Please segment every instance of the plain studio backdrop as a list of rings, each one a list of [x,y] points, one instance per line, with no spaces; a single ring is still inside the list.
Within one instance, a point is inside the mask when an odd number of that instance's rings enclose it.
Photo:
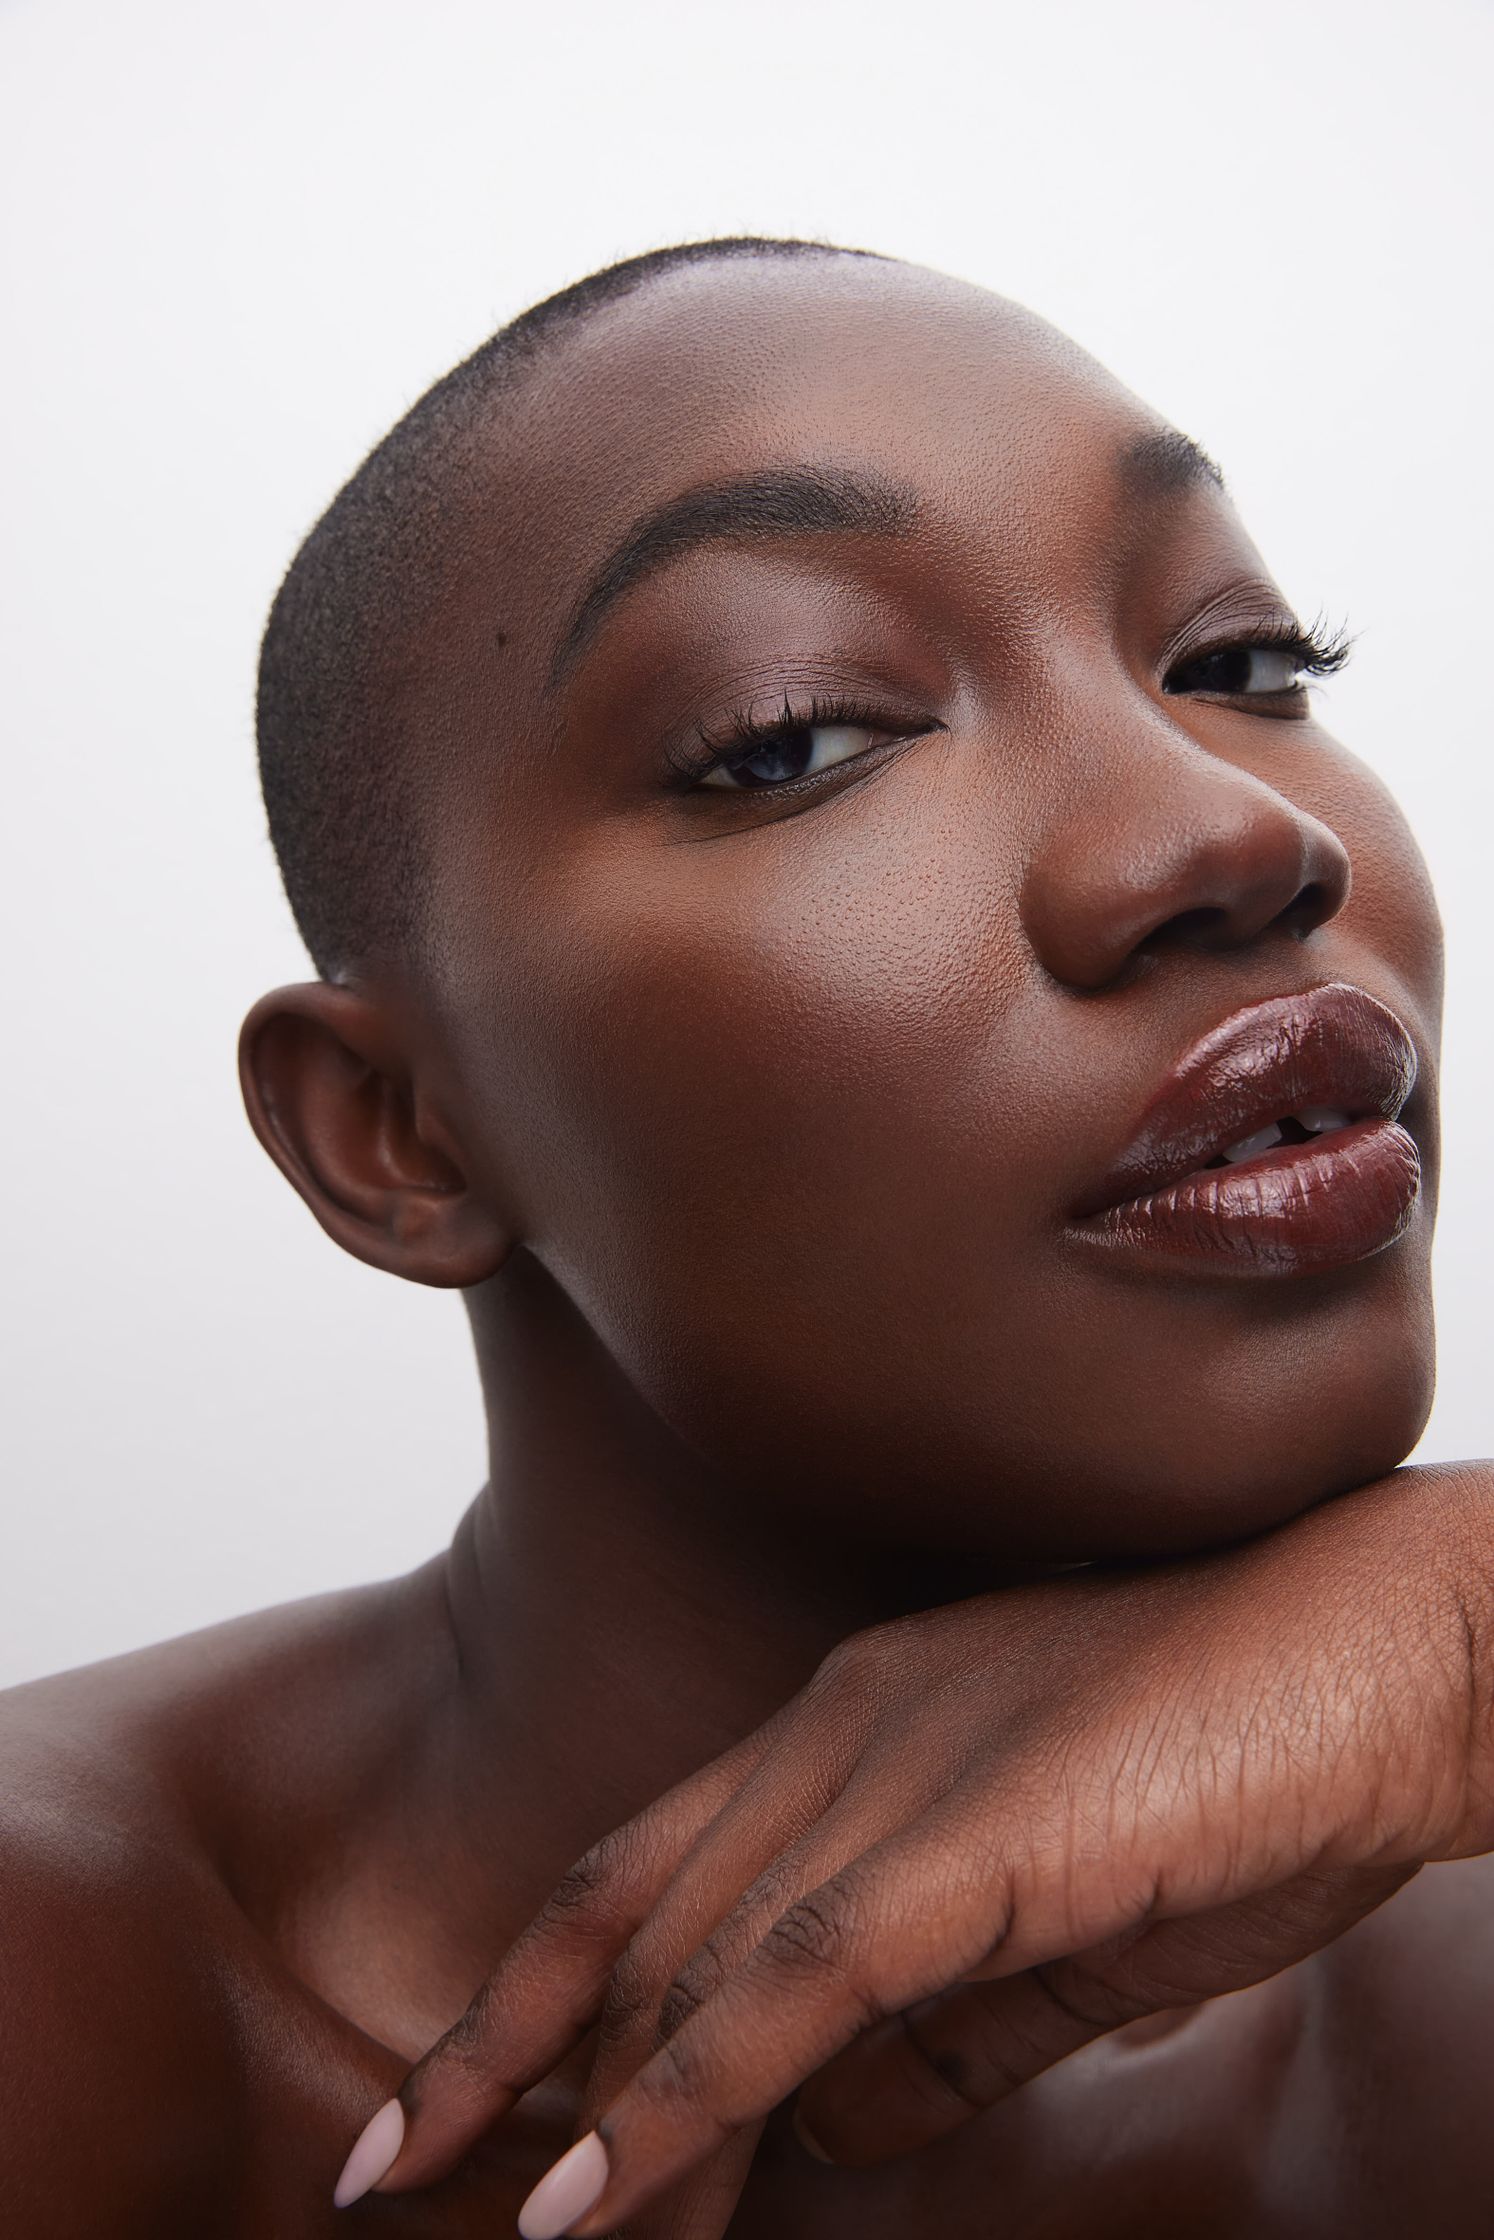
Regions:
[[[0,1680],[18,1680],[299,1594],[405,1569],[438,1547],[484,1474],[481,1413],[460,1302],[363,1269],[327,1241],[254,1143],[240,1107],[233,1054],[240,1015],[262,988],[307,972],[266,843],[252,755],[252,681],[262,616],[297,541],[367,448],[433,378],[516,310],[606,261],[675,239],[737,230],[824,236],[916,258],[1019,298],[1059,323],[1215,454],[1288,597],[1360,632],[1354,665],[1325,691],[1325,719],[1399,794],[1430,860],[1447,928],[1446,1173],[1438,1271],[1443,1373],[1423,1459],[1490,1452],[1488,1269],[1494,1244],[1490,762],[1487,743],[1491,365],[1487,254],[1494,14],[1469,0],[1399,4],[888,0],[513,6],[498,0],[0,1],[0,204],[5,222],[0,720],[5,744],[5,1479]]]

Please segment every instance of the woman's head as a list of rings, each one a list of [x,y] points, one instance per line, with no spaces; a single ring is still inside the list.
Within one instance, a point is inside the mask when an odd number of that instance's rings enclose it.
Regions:
[[[513,352],[488,392],[427,411],[421,470],[364,489],[382,584],[359,634],[328,627],[322,591],[267,638],[268,707],[287,766],[299,711],[358,698],[294,671],[312,645],[358,646],[369,760],[400,755],[382,841],[343,853],[369,882],[400,863],[398,937],[323,964],[337,982],[265,998],[245,1029],[245,1081],[260,1132],[334,1235],[378,1265],[468,1289],[479,1318],[514,1249],[544,1265],[663,1424],[728,1485],[871,1539],[1047,1558],[1195,1545],[1262,1524],[1396,1463],[1416,1439],[1431,1392],[1429,1287],[1441,942],[1424,866],[1385,789],[1321,730],[1295,676],[1312,656],[1207,460],[1053,329],[983,291],[891,261],[802,253],[704,257],[655,268]],[[1364,1257],[1244,1278],[1206,1255],[1179,1264],[1099,1250],[1075,1213],[1096,1198],[1162,1080],[1201,1036],[1244,1008],[1338,983],[1364,991],[1407,1025],[1422,1069],[1404,1117],[1423,1155],[1422,1195],[1396,1239]],[[306,863],[335,830],[327,799],[301,821]]]

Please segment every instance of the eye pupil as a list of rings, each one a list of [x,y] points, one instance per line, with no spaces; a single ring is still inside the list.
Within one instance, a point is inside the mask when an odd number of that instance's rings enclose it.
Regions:
[[[1253,650],[1246,646],[1221,650],[1205,657],[1194,666],[1198,683],[1203,689],[1231,693],[1240,693],[1247,690],[1252,680]]]
[[[814,727],[807,723],[782,727],[756,746],[749,756],[729,763],[731,775],[739,784],[747,786],[781,783],[803,774],[812,759],[814,751]]]

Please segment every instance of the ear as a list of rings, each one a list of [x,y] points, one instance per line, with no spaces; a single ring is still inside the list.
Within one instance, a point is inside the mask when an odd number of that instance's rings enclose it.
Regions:
[[[358,1259],[411,1280],[441,1287],[470,1287],[494,1274],[516,1240],[470,1186],[448,1127],[412,1083],[408,1057],[389,1009],[353,988],[318,982],[281,987],[258,1000],[245,1018],[239,1045],[240,1078],[249,1118],[260,1141],[330,1236]]]

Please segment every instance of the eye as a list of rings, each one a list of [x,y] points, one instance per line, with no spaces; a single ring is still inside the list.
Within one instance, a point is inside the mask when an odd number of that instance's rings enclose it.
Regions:
[[[1168,693],[1205,692],[1231,697],[1282,694],[1296,691],[1314,667],[1314,648],[1303,642],[1245,644],[1218,649],[1182,662],[1165,680],[1164,688]]]
[[[863,724],[843,722],[783,721],[763,731],[748,745],[720,760],[699,782],[704,786],[722,789],[759,788],[782,784],[801,777],[810,776],[862,754],[888,734]]]

